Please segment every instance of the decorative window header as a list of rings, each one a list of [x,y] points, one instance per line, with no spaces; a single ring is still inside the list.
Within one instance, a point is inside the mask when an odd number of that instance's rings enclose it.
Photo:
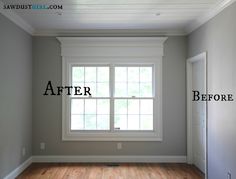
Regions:
[[[163,45],[167,38],[168,37],[57,37],[61,44],[61,55],[69,57],[81,56],[85,56],[107,57],[112,56],[123,57],[121,56],[130,57],[161,57],[164,55],[163,50]]]

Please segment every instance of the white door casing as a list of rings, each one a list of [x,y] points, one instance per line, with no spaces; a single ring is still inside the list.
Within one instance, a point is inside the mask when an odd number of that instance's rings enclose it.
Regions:
[[[207,101],[192,101],[193,97],[192,90],[196,90],[203,94],[207,94],[207,89],[206,56],[206,52],[198,55],[187,60],[187,159],[189,164],[193,164],[199,168],[202,172],[207,174],[207,167],[206,163],[207,159],[207,131]]]

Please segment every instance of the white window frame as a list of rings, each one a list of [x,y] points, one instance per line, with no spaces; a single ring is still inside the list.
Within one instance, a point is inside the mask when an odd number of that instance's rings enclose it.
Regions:
[[[88,64],[96,66],[97,65],[108,65],[113,67],[113,65],[125,65],[129,66],[142,64],[145,65],[153,65],[153,84],[154,101],[153,108],[153,131],[145,131],[141,130],[135,131],[114,130],[114,119],[110,119],[110,130],[76,131],[71,131],[70,126],[70,103],[68,95],[62,95],[62,140],[65,141],[162,141],[162,67],[163,45],[164,41],[168,38],[127,38],[81,38],[61,37],[57,39],[61,42],[62,52],[62,85],[66,86],[71,78],[71,70],[73,65],[83,64],[82,65]],[[110,116],[114,116],[114,103],[110,103],[111,112]],[[110,85],[113,87],[114,80],[110,79]],[[114,70],[111,70],[110,76],[114,76]],[[122,49],[123,53],[120,52]]]
[[[66,78],[69,79],[66,83],[68,82],[70,87],[71,85],[72,87],[72,68],[75,67],[80,66],[85,67],[109,67],[109,90],[111,90],[111,74],[110,65],[108,64],[101,64],[89,63],[91,64],[85,63],[78,63],[74,62],[70,64],[69,65],[68,73],[64,75],[70,75]],[[111,100],[111,93],[110,91],[109,97],[93,97],[93,94],[91,94],[91,97],[83,96],[79,97],[71,96],[72,97],[67,96],[68,100],[69,100],[68,105],[69,103],[69,110],[67,116],[67,120],[68,118],[70,119],[69,121],[70,131],[71,129],[71,102],[69,98],[74,99],[107,99]],[[77,131],[77,132],[81,133],[82,132],[91,132],[89,133],[96,131],[109,131],[104,129],[100,129],[102,130],[72,130],[73,133]],[[110,101],[110,105],[111,107],[111,103]],[[110,112],[110,116],[111,118],[111,114]],[[88,85],[87,87],[89,87]]]

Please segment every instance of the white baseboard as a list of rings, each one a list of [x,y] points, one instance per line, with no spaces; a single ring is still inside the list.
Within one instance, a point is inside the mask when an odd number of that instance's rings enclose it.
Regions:
[[[2,179],[14,179],[28,167],[32,162],[32,157],[31,157],[28,159],[19,166],[6,176]]]
[[[67,155],[69,156],[60,155],[56,155],[58,156],[33,156],[33,162],[36,163],[63,163],[110,163],[108,162],[117,163],[186,163],[187,159],[186,160],[186,156],[132,156],[104,156],[100,155],[96,156],[73,156]]]

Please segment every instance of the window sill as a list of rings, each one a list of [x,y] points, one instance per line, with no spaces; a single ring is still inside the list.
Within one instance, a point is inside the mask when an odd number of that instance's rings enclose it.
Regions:
[[[71,133],[63,134],[62,137],[62,141],[162,141],[162,136],[156,132],[143,132],[141,135],[139,132],[135,132],[113,133],[98,133],[100,132],[94,133],[87,133],[69,132]]]

